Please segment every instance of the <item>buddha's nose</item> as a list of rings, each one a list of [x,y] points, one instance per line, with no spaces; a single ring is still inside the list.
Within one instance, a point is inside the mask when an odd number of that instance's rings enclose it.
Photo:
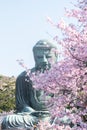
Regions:
[[[43,58],[43,62],[46,63],[48,62],[46,56],[44,54]]]

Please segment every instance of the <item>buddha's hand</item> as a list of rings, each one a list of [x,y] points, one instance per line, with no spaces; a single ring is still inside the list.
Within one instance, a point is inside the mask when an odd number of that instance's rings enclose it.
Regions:
[[[33,112],[29,115],[32,115],[36,117],[41,117],[50,115],[49,114],[49,112],[47,111],[37,111]]]

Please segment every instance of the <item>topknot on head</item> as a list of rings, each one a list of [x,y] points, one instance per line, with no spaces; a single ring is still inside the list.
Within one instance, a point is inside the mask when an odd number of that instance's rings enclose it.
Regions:
[[[48,40],[39,40],[35,45],[33,48],[33,51],[40,48],[51,48],[49,49],[53,48],[57,49],[57,47],[54,42],[52,42]]]

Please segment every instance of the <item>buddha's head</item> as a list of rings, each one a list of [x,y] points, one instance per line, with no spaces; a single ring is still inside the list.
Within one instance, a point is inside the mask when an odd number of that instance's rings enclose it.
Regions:
[[[51,64],[55,63],[57,60],[57,54],[55,50],[57,50],[57,46],[53,43],[47,40],[39,40],[33,48],[34,59],[35,61],[35,66],[38,70],[43,69],[45,70],[50,68],[51,66]]]

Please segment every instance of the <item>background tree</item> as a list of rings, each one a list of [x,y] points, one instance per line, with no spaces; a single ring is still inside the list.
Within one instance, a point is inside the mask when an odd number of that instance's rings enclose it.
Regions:
[[[15,77],[9,77],[1,75],[0,76],[0,113],[3,112],[9,112],[15,109],[15,79],[16,81]]]

